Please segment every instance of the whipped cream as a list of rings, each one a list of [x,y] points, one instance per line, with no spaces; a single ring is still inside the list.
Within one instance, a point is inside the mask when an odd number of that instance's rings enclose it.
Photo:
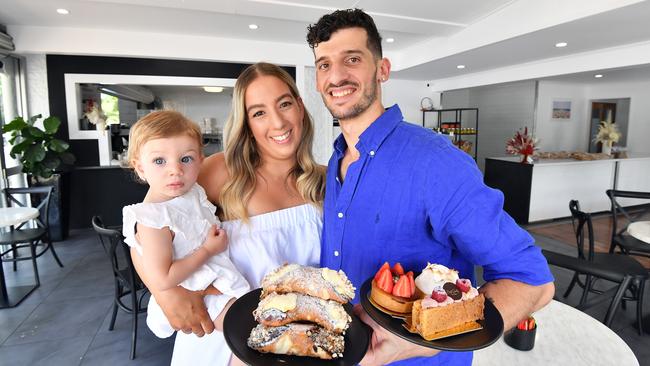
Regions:
[[[459,279],[458,272],[443,265],[428,263],[427,267],[423,269],[421,274],[415,278],[415,285],[425,294],[430,295],[434,288],[443,286],[447,282],[455,283]]]
[[[476,288],[472,287],[467,293],[462,293],[462,297],[458,300],[454,300],[449,296],[442,302],[437,302],[436,300],[432,299],[430,295],[427,296],[423,299],[421,304],[423,309],[441,307],[457,302],[459,302],[475,298],[479,294]]]

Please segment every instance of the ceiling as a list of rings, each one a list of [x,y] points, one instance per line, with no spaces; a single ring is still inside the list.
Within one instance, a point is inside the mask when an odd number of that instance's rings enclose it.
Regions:
[[[444,0],[401,0],[294,0],[286,1],[264,0],[66,0],[45,3],[35,0],[0,0],[1,8],[10,10],[0,12],[0,23],[7,25],[31,25],[115,29],[126,31],[141,31],[190,34],[244,39],[267,40],[290,43],[305,43],[306,28],[324,14],[337,9],[357,7],[362,8],[373,16],[384,38],[395,38],[395,43],[385,44],[386,50],[402,48],[432,37],[443,37],[457,32],[513,1],[509,0],[455,0],[452,4]],[[71,12],[63,17],[54,11],[58,8],[65,8]],[[255,32],[247,28],[252,22],[260,27]]]
[[[515,24],[499,17],[513,9],[522,9],[522,19],[534,19],[536,14],[525,14],[526,9],[533,13],[538,0],[334,0],[63,0],[51,1],[29,0],[0,0],[0,23],[9,26],[30,26],[101,29],[140,32],[181,34],[288,43],[304,45],[307,26],[324,14],[339,8],[360,7],[373,16],[384,39],[395,38],[395,43],[384,43],[384,49],[396,59],[406,60],[421,59],[415,64],[394,62],[394,77],[403,79],[428,80],[446,78],[550,58],[559,58],[578,53],[650,40],[650,1],[614,0],[579,0],[586,7],[605,9],[587,16],[575,11],[580,5],[556,1],[543,3],[559,14],[551,26],[540,26],[533,31],[527,30],[525,24]],[[493,20],[491,29],[505,34],[498,39],[487,34],[483,43],[468,41],[466,37],[488,20]],[[555,49],[554,44],[560,41],[569,42],[569,47]],[[56,13],[56,8],[67,8],[70,14],[63,16]],[[259,30],[249,30],[248,24],[258,24]],[[456,69],[459,64],[467,65],[464,70]],[[546,12],[540,18],[553,18]],[[100,38],[88,42],[101,42]],[[459,41],[464,35],[465,42]],[[454,46],[463,43],[463,47]]]

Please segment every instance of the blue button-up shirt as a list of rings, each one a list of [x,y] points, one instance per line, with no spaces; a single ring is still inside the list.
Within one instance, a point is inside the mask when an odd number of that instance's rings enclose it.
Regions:
[[[360,154],[360,158],[349,166],[343,184],[339,181],[340,162],[348,145],[341,134],[335,141],[333,154],[328,164],[324,213],[323,242],[321,257],[321,266],[344,271],[357,289],[355,302],[359,302],[359,290],[363,282],[375,274],[384,262],[400,262],[406,270],[421,271],[429,262],[442,264],[459,270],[461,278],[470,278],[474,284],[474,265],[483,266],[485,281],[507,278],[538,286],[553,281],[547,262],[529,234],[518,226],[503,210],[503,193],[486,186],[472,158],[452,145],[446,137],[404,121],[399,107],[395,105],[387,110],[362,133],[356,146]],[[411,359],[396,363],[400,365],[471,365],[472,352],[443,352],[432,358]]]

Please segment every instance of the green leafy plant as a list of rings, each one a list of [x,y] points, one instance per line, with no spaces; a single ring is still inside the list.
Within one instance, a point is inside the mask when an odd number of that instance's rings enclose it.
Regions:
[[[10,153],[11,158],[18,158],[22,166],[22,171],[38,178],[50,178],[55,171],[60,168],[62,164],[70,165],[74,163],[75,159],[74,155],[67,151],[69,147],[68,143],[54,137],[59,128],[61,123],[57,117],[51,116],[43,120],[43,130],[34,124],[43,117],[39,114],[26,120],[21,117],[17,117],[7,124],[2,127],[3,133],[10,133],[10,137],[8,141],[12,146]]]

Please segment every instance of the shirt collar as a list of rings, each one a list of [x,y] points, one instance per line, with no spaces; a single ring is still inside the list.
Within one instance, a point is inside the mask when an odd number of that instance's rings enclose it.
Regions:
[[[360,136],[356,148],[361,152],[366,153],[370,151],[376,151],[381,144],[403,118],[400,107],[396,104],[385,110],[383,114],[374,121]],[[343,156],[347,148],[347,144],[342,133],[335,140],[333,146],[336,153],[337,157]]]
[[[359,140],[356,146],[359,151],[366,153],[370,151],[377,151],[380,146],[383,142],[403,119],[401,111],[398,105],[396,104],[385,110],[383,114],[378,118],[360,135]]]

